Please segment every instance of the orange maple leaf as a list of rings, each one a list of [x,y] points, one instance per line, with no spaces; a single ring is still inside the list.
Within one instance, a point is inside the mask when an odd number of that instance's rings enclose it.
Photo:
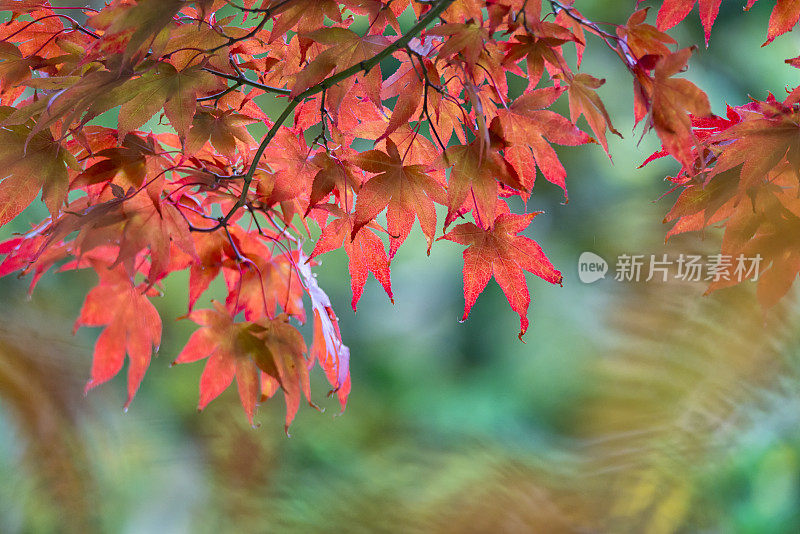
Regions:
[[[562,278],[561,272],[555,269],[538,244],[534,240],[518,234],[528,226],[533,218],[541,212],[536,212],[524,215],[501,213],[494,222],[492,229],[486,230],[472,223],[467,223],[456,226],[452,231],[439,238],[456,242],[469,247],[463,251],[464,264],[463,269],[465,305],[462,321],[466,320],[472,307],[493,275],[504,292],[511,307],[520,316],[520,340],[528,328],[527,310],[530,303],[530,299],[523,271],[528,271],[553,284],[561,284]]]
[[[163,108],[170,123],[181,138],[185,138],[189,132],[196,109],[198,94],[210,93],[217,89],[224,88],[221,79],[195,66],[179,71],[169,63],[161,62],[151,71],[127,83],[125,88],[136,95],[121,106],[118,121],[119,137],[123,138],[125,134],[140,127],[158,111]]]
[[[550,143],[573,146],[593,141],[589,136],[575,127],[570,121],[555,112],[545,109],[554,103],[566,89],[566,87],[549,87],[530,92],[521,96],[507,109],[500,109],[492,124],[493,131],[498,132],[509,144],[529,148],[522,151],[527,154],[527,166],[531,168],[535,164],[547,180],[563,189],[566,198],[567,194],[565,181],[567,173]],[[529,189],[533,184],[524,183],[522,189]]]
[[[346,213],[335,205],[326,204],[318,208],[328,212],[338,218],[328,223],[325,227],[311,254],[311,258],[335,249],[339,248],[344,244],[345,251],[349,259],[348,268],[351,279],[352,299],[351,304],[354,311],[362,294],[369,272],[373,273],[393,302],[389,263],[383,244],[378,236],[370,230],[363,229],[353,236],[354,220],[353,214]]]
[[[660,58],[656,64],[652,79],[642,71],[638,71],[634,83],[640,93],[650,104],[650,122],[646,127],[655,129],[665,149],[685,167],[690,167],[694,160],[692,147],[695,143],[690,114],[699,117],[711,116],[711,110],[707,95],[694,84],[685,79],[671,77],[684,70],[694,47],[689,47]]]
[[[351,161],[357,166],[369,172],[379,173],[368,180],[359,191],[356,204],[355,219],[352,232],[353,236],[388,206],[387,217],[387,227],[390,237],[390,246],[389,259],[393,257],[399,247],[408,236],[416,216],[427,240],[429,253],[436,229],[436,215],[434,202],[446,204],[445,192],[441,184],[432,176],[425,172],[425,167],[421,165],[404,165],[396,145],[391,139],[386,139],[387,152],[372,150],[356,155]]]
[[[62,148],[46,130],[31,134],[32,122],[26,124],[0,127],[0,193],[0,227],[20,214],[33,200],[41,189],[43,200],[53,216],[57,216],[66,199],[69,185],[67,167],[78,168],[77,162],[72,154]],[[0,107],[0,118],[5,118],[12,112],[12,108]]]
[[[203,409],[229,386],[235,377],[241,403],[251,424],[262,389],[262,380],[266,380],[265,375],[278,383],[284,392],[287,407],[286,416],[286,427],[287,431],[299,407],[301,393],[310,399],[310,388],[307,362],[304,355],[307,350],[300,332],[286,321],[286,316],[280,316],[275,319],[264,318],[254,322],[235,322],[223,305],[213,302],[215,309],[192,311],[188,318],[203,326],[192,335],[184,348],[173,363],[188,363],[208,358],[200,383],[199,411]]]
[[[160,343],[162,326],[159,314],[146,296],[147,286],[143,283],[137,287],[121,267],[111,268],[93,261],[92,266],[100,277],[100,283],[88,293],[75,326],[75,330],[82,326],[106,326],[96,341],[90,381],[86,385],[86,391],[109,380],[121,370],[126,353],[129,357],[128,380],[128,397],[124,408],[129,406],[149,365],[152,352],[157,351]]]

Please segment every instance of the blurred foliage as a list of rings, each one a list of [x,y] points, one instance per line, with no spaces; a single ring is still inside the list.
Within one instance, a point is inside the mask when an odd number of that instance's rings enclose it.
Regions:
[[[515,318],[495,283],[481,296],[467,324],[457,324],[462,305],[459,248],[439,241],[426,259],[424,239],[415,233],[393,263],[395,307],[369,283],[357,315],[349,311],[345,258],[330,254],[316,271],[342,317],[341,327],[352,350],[353,391],[346,413],[338,417],[334,399],[315,398],[327,411],[302,408],[288,438],[282,433],[283,401],[272,399],[259,410],[259,429],[249,428],[231,389],[199,415],[194,408],[201,365],[167,368],[192,329],[188,321],[169,321],[185,314],[186,298],[168,286],[157,304],[166,324],[163,344],[130,411],[123,415],[124,376],[82,397],[96,331],[68,336],[83,294],[95,282],[80,273],[47,275],[29,300],[24,280],[0,279],[0,532],[285,532],[422,533],[695,532],[788,533],[800,531],[800,375],[796,307],[791,301],[763,315],[748,286],[702,296],[705,287],[681,282],[624,284],[608,279],[587,286],[577,282],[577,256],[586,249],[611,260],[619,254],[711,253],[719,236],[694,236],[663,245],[662,218],[672,198],[652,202],[668,189],[661,177],[676,170],[666,161],[635,170],[656,145],[631,130],[630,81],[608,51],[588,50],[584,69],[610,80],[600,91],[626,140],[611,139],[613,166],[599,147],[559,150],[569,174],[570,203],[562,207],[560,190],[541,181],[528,208],[545,210],[534,235],[566,277],[563,289],[532,283],[531,328],[524,344],[517,342]],[[699,50],[687,75],[709,92],[716,113],[769,90],[779,93],[791,72],[781,59],[792,56],[793,34],[761,50],[770,2],[743,16],[735,2],[725,2],[708,49]],[[631,11],[631,1],[579,2],[577,7],[598,20],[623,21]],[[682,44],[703,42],[699,22],[693,16],[673,33]],[[315,371],[316,391],[325,391],[322,377]]]

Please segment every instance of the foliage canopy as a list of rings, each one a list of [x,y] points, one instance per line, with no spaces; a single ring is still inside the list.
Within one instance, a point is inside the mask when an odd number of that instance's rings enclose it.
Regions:
[[[667,236],[720,224],[725,228],[721,253],[765,258],[757,296],[769,308],[789,290],[800,268],[800,88],[728,109],[725,117],[714,116],[706,94],[681,74],[688,66],[695,47],[681,47],[666,31],[687,18],[695,0],[663,0],[651,25],[647,8],[635,10],[623,24],[601,24],[586,18],[570,0],[473,0],[244,0],[116,0],[99,10],[27,0],[3,0],[0,9],[12,13],[0,30],[0,224],[6,225],[40,196],[50,216],[26,233],[0,244],[0,277],[18,271],[31,275],[31,289],[48,269],[94,269],[100,281],[88,294],[75,326],[102,326],[87,390],[116,376],[128,356],[128,404],[136,393],[161,338],[161,320],[151,301],[171,272],[188,270],[189,319],[200,325],[174,362],[207,361],[199,384],[201,409],[236,380],[242,405],[251,423],[258,403],[283,390],[288,428],[304,396],[310,402],[309,371],[318,361],[343,408],[350,390],[349,358],[331,302],[310,271],[317,256],[342,247],[348,256],[354,310],[370,272],[392,299],[390,264],[417,220],[430,248],[441,238],[464,246],[464,318],[493,276],[520,317],[520,339],[527,331],[530,299],[524,271],[557,285],[563,280],[538,243],[522,234],[538,213],[512,213],[512,197],[529,200],[538,172],[567,196],[566,172],[553,145],[599,144],[608,154],[607,133],[619,134],[597,91],[606,81],[581,70],[585,46],[606,47],[632,75],[634,120],[658,136],[664,148],[647,160],[672,155],[681,169],[671,180],[680,195],[665,220],[676,222]],[[792,29],[800,18],[800,3],[777,0],[768,25],[765,45]],[[194,309],[199,297],[222,275],[228,296],[210,309]],[[707,44],[722,0],[698,0]],[[269,117],[259,97],[270,94],[284,104],[279,116]],[[313,336],[308,347],[296,325],[313,322]],[[100,126],[96,120],[117,109],[116,128]],[[510,73],[526,79],[523,92],[510,88]],[[302,247],[315,226],[321,232],[310,252]],[[563,96],[568,99],[568,117],[552,108]],[[735,283],[731,275],[711,284],[709,291]],[[800,56],[785,61],[800,68]]]

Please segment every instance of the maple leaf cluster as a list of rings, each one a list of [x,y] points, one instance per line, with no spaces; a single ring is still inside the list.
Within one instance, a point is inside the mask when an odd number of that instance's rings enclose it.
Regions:
[[[722,265],[719,277],[709,287],[708,292],[754,278],[758,279],[757,296],[763,308],[770,308],[788,292],[800,270],[800,174],[800,91],[794,90],[782,103],[770,94],[766,101],[755,101],[739,107],[728,107],[726,117],[696,118],[692,120],[698,142],[694,164],[690,167],[683,167],[677,176],[671,179],[681,191],[674,206],[665,218],[665,222],[675,222],[666,237],[718,225],[724,228],[721,255],[730,258],[760,258],[766,268],[734,276],[736,265],[732,260]]]
[[[800,88],[793,88],[782,102],[770,93],[765,101],[751,98],[751,103],[739,106],[727,106],[725,118],[689,109],[690,114],[682,119],[686,138],[680,159],[662,135],[663,148],[644,162],[673,154],[682,165],[677,175],[669,178],[681,192],[663,222],[674,222],[667,236],[714,227],[724,228],[720,257],[727,258],[720,266],[720,273],[708,288],[706,293],[753,279],[758,279],[757,296],[764,310],[772,307],[789,291],[800,270],[800,173]],[[800,2],[777,0],[770,17],[765,45],[792,29],[800,19]],[[692,9],[693,1],[665,0],[657,14],[658,29],[669,29],[683,20]],[[720,6],[720,0],[697,0],[707,43]],[[765,268],[737,272],[736,258],[759,258]],[[789,58],[784,62],[799,68],[798,58]],[[745,8],[750,9],[757,0],[748,0]]]
[[[686,17],[695,1],[665,0],[653,27],[642,8],[610,33],[582,15],[570,1],[512,0],[346,0],[196,0],[114,0],[101,9],[59,7],[33,0],[4,0],[0,8],[10,13],[0,32],[0,226],[10,223],[40,195],[50,216],[27,232],[0,244],[0,276],[19,271],[31,274],[31,289],[48,269],[94,269],[100,281],[88,294],[75,326],[104,326],[95,348],[89,389],[116,376],[128,356],[128,404],[135,394],[161,338],[161,318],[151,302],[170,273],[189,270],[187,317],[200,325],[174,362],[207,361],[200,380],[200,410],[236,380],[241,403],[252,424],[257,404],[283,390],[288,428],[304,396],[310,404],[309,370],[318,362],[344,408],[350,389],[349,358],[331,302],[311,272],[315,257],[342,247],[348,257],[354,310],[371,273],[392,299],[390,264],[418,220],[429,251],[438,239],[463,245],[464,319],[493,276],[520,318],[520,338],[527,331],[530,299],[525,271],[556,285],[563,279],[537,243],[522,233],[538,213],[513,213],[510,207],[526,203],[539,173],[567,196],[566,173],[553,145],[599,144],[608,154],[607,132],[619,135],[597,91],[606,81],[580,70],[589,36],[608,47],[632,74],[634,118],[657,133],[667,153],[683,166],[675,184],[685,189],[669,216],[682,232],[729,219],[723,250],[760,251],[772,261],[769,303],[800,269],[800,249],[784,237],[800,223],[796,162],[797,95],[731,109],[728,119],[713,118],[706,94],[678,74],[685,70],[694,48],[682,48],[664,31]],[[790,2],[778,1],[769,26],[768,41],[792,28],[800,15]],[[227,297],[206,309],[194,309],[213,281],[223,278]],[[720,2],[699,0],[707,37]],[[261,109],[266,94],[285,105],[277,118]],[[765,142],[773,152],[755,161],[743,155]],[[313,320],[313,338],[307,346],[296,325]],[[509,89],[509,73],[525,78],[523,94]],[[566,94],[569,117],[550,109]],[[97,125],[116,109],[116,128]],[[758,207],[753,216],[743,208],[745,197]],[[575,126],[582,116],[594,137]],[[738,172],[742,178],[734,188],[726,177]],[[267,132],[257,141],[252,134],[259,126]],[[312,251],[303,250],[303,239],[314,241]]]

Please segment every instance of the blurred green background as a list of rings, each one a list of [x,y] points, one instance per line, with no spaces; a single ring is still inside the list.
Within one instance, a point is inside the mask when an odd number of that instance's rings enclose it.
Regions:
[[[703,297],[704,286],[679,282],[626,284],[607,278],[587,286],[576,278],[580,252],[593,251],[612,263],[619,254],[711,253],[719,248],[718,235],[689,236],[662,244],[667,228],[660,222],[675,196],[657,200],[670,186],[662,178],[678,169],[666,160],[636,169],[658,146],[656,137],[632,130],[631,79],[610,51],[593,39],[581,70],[609,80],[600,92],[623,139],[609,137],[613,165],[599,146],[557,149],[568,172],[569,203],[564,205],[561,191],[539,177],[528,210],[544,210],[528,231],[565,275],[563,288],[528,277],[533,300],[526,343],[517,341],[518,320],[493,280],[462,325],[461,246],[438,241],[428,258],[418,228],[393,261],[394,306],[371,278],[355,315],[349,308],[350,292],[344,253],[329,253],[316,270],[339,315],[344,339],[351,348],[353,391],[341,417],[318,368],[313,371],[312,392],[325,413],[302,406],[287,438],[283,432],[284,403],[279,396],[259,407],[256,430],[249,427],[232,387],[200,414],[195,409],[202,363],[168,368],[193,328],[189,321],[176,321],[186,310],[186,280],[179,275],[166,284],[166,297],[154,300],[166,325],[161,347],[128,413],[123,413],[125,373],[82,397],[98,329],[83,329],[71,337],[71,325],[95,276],[84,272],[47,274],[29,299],[26,279],[0,279],[0,532],[476,532],[800,532],[800,376],[797,365],[797,311],[791,296],[765,316],[758,307],[749,284]],[[798,74],[782,60],[797,55],[798,35],[790,34],[761,49],[772,2],[761,2],[744,15],[739,1],[724,2],[708,48],[699,47],[686,75],[709,94],[715,113],[771,91],[780,97]],[[595,2],[576,0],[577,8],[594,20],[623,23],[633,8],[629,0]],[[703,43],[696,12],[671,33],[684,46]],[[0,231],[3,240],[43,216],[35,207]]]

